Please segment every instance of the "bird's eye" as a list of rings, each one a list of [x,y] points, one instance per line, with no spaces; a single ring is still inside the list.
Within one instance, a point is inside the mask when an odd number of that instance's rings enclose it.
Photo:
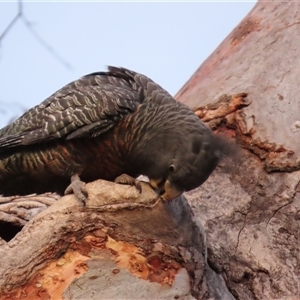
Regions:
[[[171,164],[168,169],[169,171],[169,173],[173,173],[175,170],[175,165]]]

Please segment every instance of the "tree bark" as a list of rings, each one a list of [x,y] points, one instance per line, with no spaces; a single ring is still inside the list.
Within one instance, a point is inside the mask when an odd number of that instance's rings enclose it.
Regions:
[[[65,196],[30,220],[16,236],[7,243],[3,239],[0,245],[0,299],[204,299],[233,299],[225,285],[222,277],[214,272],[206,263],[206,245],[205,234],[201,225],[194,216],[186,200],[183,196],[170,203],[162,202],[146,182],[142,184],[143,190],[142,194],[134,187],[99,180],[86,185],[89,197],[85,207],[81,205],[74,195]]]
[[[74,196],[59,197],[55,194],[51,194],[5,197],[0,198],[0,219],[2,223],[0,235],[3,239],[0,244],[1,265],[0,270],[0,299],[32,298],[45,299],[179,299],[215,299],[230,300],[234,299],[225,284],[223,278],[210,268],[207,262],[206,236],[203,227],[195,217],[184,196],[170,202],[163,202],[147,183],[143,183],[143,190],[141,194],[135,188],[100,180],[86,185],[89,197],[84,208]],[[196,113],[205,120],[213,121],[221,116],[225,116],[249,104],[246,93],[229,96],[222,96],[217,102],[198,109]]]
[[[239,164],[231,175],[224,173],[221,166],[200,188],[186,194],[190,204],[204,226],[207,234],[209,265],[226,280],[226,284],[236,299],[300,299],[300,293],[300,193],[300,145],[299,141],[300,133],[299,95],[300,67],[299,53],[300,45],[300,2],[271,2],[259,1],[250,13],[233,31],[201,66],[177,94],[176,98],[194,108],[200,118],[214,95],[247,93],[251,104],[242,110],[217,118],[202,119],[212,125],[216,132],[223,132],[235,138],[243,149]]]
[[[195,109],[195,113],[214,130],[237,140],[242,146],[239,161],[228,171],[228,162],[218,168],[203,186],[186,194],[189,204],[183,196],[170,203],[161,202],[146,182],[140,195],[135,188],[99,180],[86,185],[90,195],[85,208],[71,195],[57,199],[57,195],[46,195],[23,198],[8,198],[0,200],[0,216],[2,232],[6,230],[8,222],[20,227],[17,235],[9,233],[9,238],[0,240],[0,299],[235,299],[299,299],[300,248],[299,244],[300,198],[299,143],[296,143],[300,130],[298,91],[300,38],[298,37],[300,4],[293,2],[278,3],[261,1],[203,64],[175,97]]]

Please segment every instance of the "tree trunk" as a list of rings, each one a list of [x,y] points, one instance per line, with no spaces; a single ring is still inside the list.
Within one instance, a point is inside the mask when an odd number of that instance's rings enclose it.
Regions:
[[[186,200],[183,196],[170,203],[162,202],[146,182],[142,184],[143,190],[141,194],[133,187],[113,183],[100,180],[86,185],[89,196],[86,207],[82,207],[74,195],[65,196],[30,220],[16,236],[7,243],[3,239],[0,245],[0,299],[141,299],[233,299],[225,285],[222,277],[211,270],[206,261],[206,241],[202,226],[194,216]]]
[[[201,66],[177,94],[176,98],[194,108],[197,114],[204,120],[205,111],[212,98],[223,93],[248,93],[251,104],[244,109],[216,119],[208,117],[206,121],[218,132],[222,132],[234,137],[243,147],[241,158],[233,174],[228,175],[219,168],[204,185],[186,195],[193,210],[204,226],[207,234],[209,265],[226,280],[226,284],[233,295],[238,299],[300,299],[300,293],[300,171],[300,142],[300,102],[299,98],[300,66],[299,54],[300,44],[300,2],[271,2],[259,1],[254,8]]]
[[[299,102],[297,97],[298,61],[296,55],[300,48],[300,40],[298,36],[300,4],[293,2],[280,3],[258,2],[252,11],[205,62],[179,92],[176,97],[195,109],[195,113],[213,129],[237,140],[243,147],[239,162],[228,171],[228,163],[218,168],[203,186],[186,194],[190,205],[183,196],[169,203],[162,202],[147,184],[143,184],[143,191],[140,195],[135,188],[98,180],[87,185],[89,196],[86,207],[81,206],[72,195],[57,199],[56,195],[30,196],[30,202],[25,197],[0,199],[1,236],[5,239],[0,240],[0,299],[223,299],[299,299],[300,248],[299,244],[300,198],[299,144],[295,142],[300,133],[300,120],[297,116]],[[7,232],[9,222],[14,225],[11,232]],[[204,224],[206,234],[199,220]],[[233,96],[221,96],[225,93]]]

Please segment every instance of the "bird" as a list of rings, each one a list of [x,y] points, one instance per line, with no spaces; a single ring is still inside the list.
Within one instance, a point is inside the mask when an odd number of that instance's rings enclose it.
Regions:
[[[38,105],[30,109],[15,121],[0,130],[0,192],[3,196],[50,192],[65,194],[74,193],[77,198],[84,203],[89,198],[84,184],[99,179],[114,181],[118,183],[134,185],[141,191],[140,182],[136,179],[140,174],[149,177],[149,183],[162,199],[171,200],[180,196],[183,192],[191,190],[203,184],[217,166],[227,150],[226,143],[201,121],[188,106],[176,100],[163,88],[145,75],[120,67],[108,66],[107,71],[91,73],[64,86]]]

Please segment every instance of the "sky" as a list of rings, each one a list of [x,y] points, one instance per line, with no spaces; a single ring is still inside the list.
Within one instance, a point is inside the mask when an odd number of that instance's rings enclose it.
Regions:
[[[203,2],[102,2],[40,1],[22,2],[22,15],[2,37],[6,29],[18,12],[19,3],[12,1],[4,2],[0,0],[0,129],[33,106],[38,104],[64,85],[89,73],[105,70],[107,65],[120,66],[145,74],[163,87],[174,96],[202,63],[253,8],[256,2],[215,2],[211,1]]]

